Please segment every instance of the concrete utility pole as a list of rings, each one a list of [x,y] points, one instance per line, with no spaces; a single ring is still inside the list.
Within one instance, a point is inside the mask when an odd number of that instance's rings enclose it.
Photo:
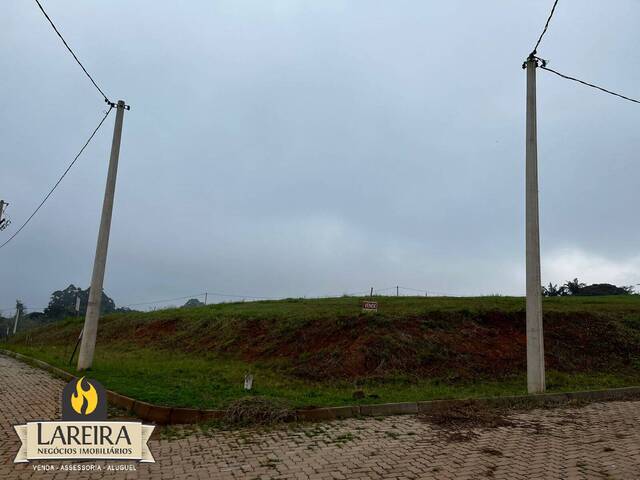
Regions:
[[[529,393],[543,393],[545,389],[545,374],[541,287],[540,245],[539,238],[538,174],[537,159],[537,129],[536,106],[536,77],[537,59],[532,55],[526,60],[527,82],[526,113],[526,327],[527,349],[527,385]]]
[[[116,107],[116,115],[109,166],[102,211],[90,289],[77,367],[78,371],[91,368],[93,361],[100,311],[107,254],[112,214],[122,129],[124,111],[127,107],[124,101],[119,100]]]
[[[20,313],[19,302],[16,302],[16,313],[14,322],[13,333],[15,336],[17,329],[18,323],[20,315]]]
[[[9,223],[6,218],[3,217],[5,207],[9,205],[9,204],[0,199],[0,230],[3,230],[8,224]]]

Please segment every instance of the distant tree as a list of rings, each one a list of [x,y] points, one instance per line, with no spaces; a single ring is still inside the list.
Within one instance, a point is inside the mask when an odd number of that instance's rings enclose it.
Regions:
[[[7,338],[10,330],[11,320],[0,315],[0,338]]]
[[[619,287],[613,284],[603,283],[587,285],[575,278],[572,280],[567,282],[560,288],[550,283],[548,287],[543,287],[543,295],[548,296],[562,296],[566,295],[579,296],[621,295],[629,295],[634,293],[634,288],[631,286],[625,286]]]
[[[549,297],[566,296],[568,291],[565,285],[559,287],[551,283],[546,287],[542,285],[542,295]]]
[[[198,300],[199,299],[191,298],[193,299],[189,299],[181,308],[190,308],[195,307],[204,306],[204,303]]]
[[[80,297],[80,314],[85,315],[88,302],[89,293],[89,289],[84,290],[71,284],[66,289],[53,292],[48,306],[44,311],[45,316],[52,318],[61,318],[75,315],[76,298]],[[101,314],[113,313],[116,309],[115,302],[102,291]]]
[[[589,296],[612,295],[628,295],[633,293],[633,287],[618,287],[611,284],[603,283],[601,284],[594,284],[582,287],[578,291],[575,295],[580,296]]]
[[[86,308],[86,301],[82,302],[82,289],[71,284],[65,290],[54,291],[51,295],[48,306],[44,311],[45,315],[50,318],[59,318],[74,315],[75,313],[76,298],[80,295],[81,301],[81,310],[84,303]]]
[[[567,281],[564,286],[566,289],[569,295],[579,295],[580,290],[585,287],[586,287],[586,284],[582,283],[576,278],[573,278],[575,279],[571,281]]]

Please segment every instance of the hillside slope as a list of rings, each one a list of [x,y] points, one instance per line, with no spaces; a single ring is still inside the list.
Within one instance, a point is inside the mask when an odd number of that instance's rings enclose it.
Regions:
[[[392,377],[457,379],[498,378],[524,372],[526,353],[524,299],[509,297],[451,298],[397,297],[379,297],[379,313],[361,313],[360,299],[291,300],[213,305],[189,309],[177,309],[154,312],[109,315],[100,321],[98,348],[124,349],[143,348],[201,356],[215,356],[271,364],[291,376],[313,380],[335,379],[350,380]],[[611,372],[640,370],[640,296],[545,299],[544,318],[546,358],[548,368],[560,372]],[[12,342],[17,345],[44,346],[68,346],[74,342],[81,327],[81,320],[70,319],[39,328],[18,336]]]

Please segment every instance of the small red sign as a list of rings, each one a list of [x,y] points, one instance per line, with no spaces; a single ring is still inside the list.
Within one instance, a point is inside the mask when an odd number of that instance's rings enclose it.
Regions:
[[[363,301],[362,308],[364,312],[377,312],[378,306],[378,302],[376,301]]]

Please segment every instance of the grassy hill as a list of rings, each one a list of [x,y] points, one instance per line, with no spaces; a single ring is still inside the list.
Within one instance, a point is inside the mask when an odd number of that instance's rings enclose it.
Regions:
[[[353,404],[352,391],[362,388],[367,396],[357,401],[367,403],[481,395],[525,393],[525,299],[513,297],[447,298],[403,297],[378,297],[379,311],[375,314],[362,314],[360,298],[304,299],[225,304],[143,313],[110,314],[101,320],[95,364],[91,375],[107,387],[143,400],[175,406],[220,407],[246,394],[242,387],[245,372],[254,374],[254,394],[283,398],[297,406]],[[568,297],[544,299],[545,346],[549,390],[564,390],[640,384],[640,296]],[[67,362],[83,320],[69,319],[24,332],[2,346],[36,357],[72,371]]]

